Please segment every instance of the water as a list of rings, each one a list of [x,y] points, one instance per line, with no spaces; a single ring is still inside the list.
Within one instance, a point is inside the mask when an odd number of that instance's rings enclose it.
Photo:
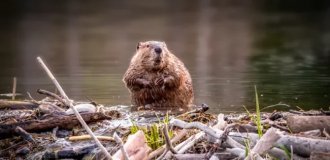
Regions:
[[[35,99],[43,98],[34,91],[39,88],[54,91],[54,86],[36,62],[36,57],[41,56],[51,69],[71,99],[82,100],[91,99],[100,103],[111,105],[130,105],[130,99],[128,91],[121,80],[135,49],[137,42],[148,40],[161,40],[166,42],[168,47],[185,63],[193,78],[196,104],[207,103],[213,112],[241,112],[243,104],[252,110],[254,106],[254,85],[257,85],[262,107],[279,103],[289,104],[294,109],[296,105],[305,109],[316,108],[328,108],[330,104],[330,57],[330,5],[325,1],[299,1],[295,3],[283,1],[255,1],[251,2],[233,1],[182,1],[178,2],[166,1],[102,1],[81,3],[77,0],[69,1],[24,1],[20,2],[10,1],[1,5],[0,46],[0,93],[11,93],[12,77],[16,76],[18,80],[18,91],[24,94],[29,91]]]

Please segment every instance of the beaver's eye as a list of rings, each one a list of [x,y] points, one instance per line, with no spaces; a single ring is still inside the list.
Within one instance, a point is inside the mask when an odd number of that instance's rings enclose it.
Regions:
[[[136,49],[139,49],[140,47],[140,42],[139,42],[136,47]]]
[[[149,45],[146,45],[147,48],[149,48]]]

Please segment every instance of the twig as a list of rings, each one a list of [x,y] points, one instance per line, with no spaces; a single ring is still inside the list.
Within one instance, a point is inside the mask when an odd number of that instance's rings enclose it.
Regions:
[[[181,120],[176,119],[172,119],[170,122],[170,124],[176,126],[187,129],[190,128],[197,128],[205,132],[200,132],[196,134],[196,135],[189,138],[185,141],[175,147],[176,150],[178,150],[178,153],[183,153],[189,148],[202,138],[204,137],[205,133],[217,139],[220,139],[223,133],[224,132],[220,130],[217,132],[213,129],[203,124],[198,122],[194,122],[188,123]],[[226,142],[232,147],[244,148],[244,146],[243,146],[234,140],[230,137],[227,137]]]
[[[173,147],[168,134],[168,129],[166,123],[163,128],[163,133],[165,137],[166,148],[162,155],[157,158],[157,160],[162,160],[165,155],[166,155],[168,151],[170,151],[174,154],[178,154],[177,153]]]
[[[18,126],[15,128],[15,132],[21,136],[24,140],[34,143],[35,141],[30,133],[26,132],[25,130]]]
[[[52,136],[54,140],[57,140],[57,138],[56,134],[59,128],[58,126],[56,127],[52,130]]]
[[[33,98],[29,92],[27,92],[27,94],[30,99],[33,103],[40,104],[40,103]]]
[[[197,128],[212,136],[213,137],[218,138],[218,140],[221,136],[214,131],[214,130],[202,123],[198,122],[194,122],[188,123],[178,119],[172,119],[170,122],[170,124],[178,127],[187,129],[192,128]]]
[[[84,140],[88,140],[92,138],[90,135],[81,135],[79,136],[72,136],[67,139],[71,141]],[[113,137],[107,136],[95,136],[100,140],[114,141],[115,139]]]
[[[39,62],[42,67],[46,72],[51,80],[52,80],[56,87],[59,91],[62,96],[66,101],[66,103],[74,112],[77,117],[77,118],[82,125],[85,129],[93,138],[98,146],[102,151],[108,159],[112,159],[111,155],[108,153],[106,149],[100,142],[91,130],[86,123],[82,118],[78,111],[73,107],[73,104],[68,97],[60,85],[51,72],[45,64],[40,57],[37,57],[38,62]]]
[[[43,94],[47,96],[51,97],[58,100],[64,105],[66,105],[66,103],[61,97],[56,94],[46,90],[41,89],[37,89],[37,91],[39,94]]]
[[[330,115],[330,111],[324,111],[321,107],[320,112],[326,115]]]
[[[190,148],[195,144],[201,140],[205,135],[205,132],[200,132],[190,137],[185,141],[176,146],[175,149],[179,151],[177,153],[181,154],[183,153]]]
[[[164,152],[166,148],[166,144],[162,146],[161,147],[154,151],[149,154],[147,159],[149,160],[153,159]],[[183,138],[183,137],[187,135],[188,131],[189,130],[184,129],[182,130],[173,138],[172,138],[171,142],[172,144],[177,142]]]
[[[323,113],[310,113],[304,112],[293,110],[289,110],[290,113],[301,115],[310,116],[314,116],[323,115]]]
[[[121,139],[117,134],[116,131],[113,135],[114,138],[116,142],[120,145],[121,151],[124,156],[125,160],[129,160],[129,157],[127,152],[124,147],[123,143]]]
[[[329,138],[330,140],[330,134],[325,130],[327,129],[323,129],[323,132],[322,132],[328,140]]]
[[[13,83],[12,96],[12,100],[15,100],[16,92],[17,80],[15,76],[13,79]]]
[[[287,128],[279,125],[275,123],[271,124],[272,127],[277,128],[283,131],[290,133],[290,130]]]
[[[290,155],[291,159],[292,160],[293,160],[294,155],[293,157],[294,154],[293,153],[293,148],[291,144],[290,148],[291,156]]]
[[[172,153],[176,154],[177,153],[174,149],[169,137],[168,132],[168,127],[166,123],[163,130],[163,132],[165,136],[165,140],[168,151],[169,149]]]

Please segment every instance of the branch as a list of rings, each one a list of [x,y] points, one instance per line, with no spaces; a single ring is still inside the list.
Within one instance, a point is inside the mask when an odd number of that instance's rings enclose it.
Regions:
[[[121,139],[117,134],[116,131],[113,136],[115,140],[120,146],[121,151],[124,156],[124,158],[125,160],[129,160],[129,157],[127,152],[125,148],[124,147],[123,143]]]
[[[77,117],[77,118],[81,124],[89,134],[90,135],[91,135],[98,146],[102,151],[108,159],[112,159],[111,155],[108,153],[106,149],[97,138],[92,131],[88,126],[85,121],[84,121],[79,113],[73,106],[73,104],[68,97],[60,85],[51,72],[40,57],[37,57],[37,60],[41,66],[45,71],[56,87],[59,91],[62,96],[66,101],[66,105],[70,107],[74,112],[74,113]]]

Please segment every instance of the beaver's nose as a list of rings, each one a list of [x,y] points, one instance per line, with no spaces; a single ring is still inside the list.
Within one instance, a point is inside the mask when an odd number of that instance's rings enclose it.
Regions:
[[[155,49],[154,47],[154,51],[158,54],[162,53],[162,49],[160,47],[156,47]]]

